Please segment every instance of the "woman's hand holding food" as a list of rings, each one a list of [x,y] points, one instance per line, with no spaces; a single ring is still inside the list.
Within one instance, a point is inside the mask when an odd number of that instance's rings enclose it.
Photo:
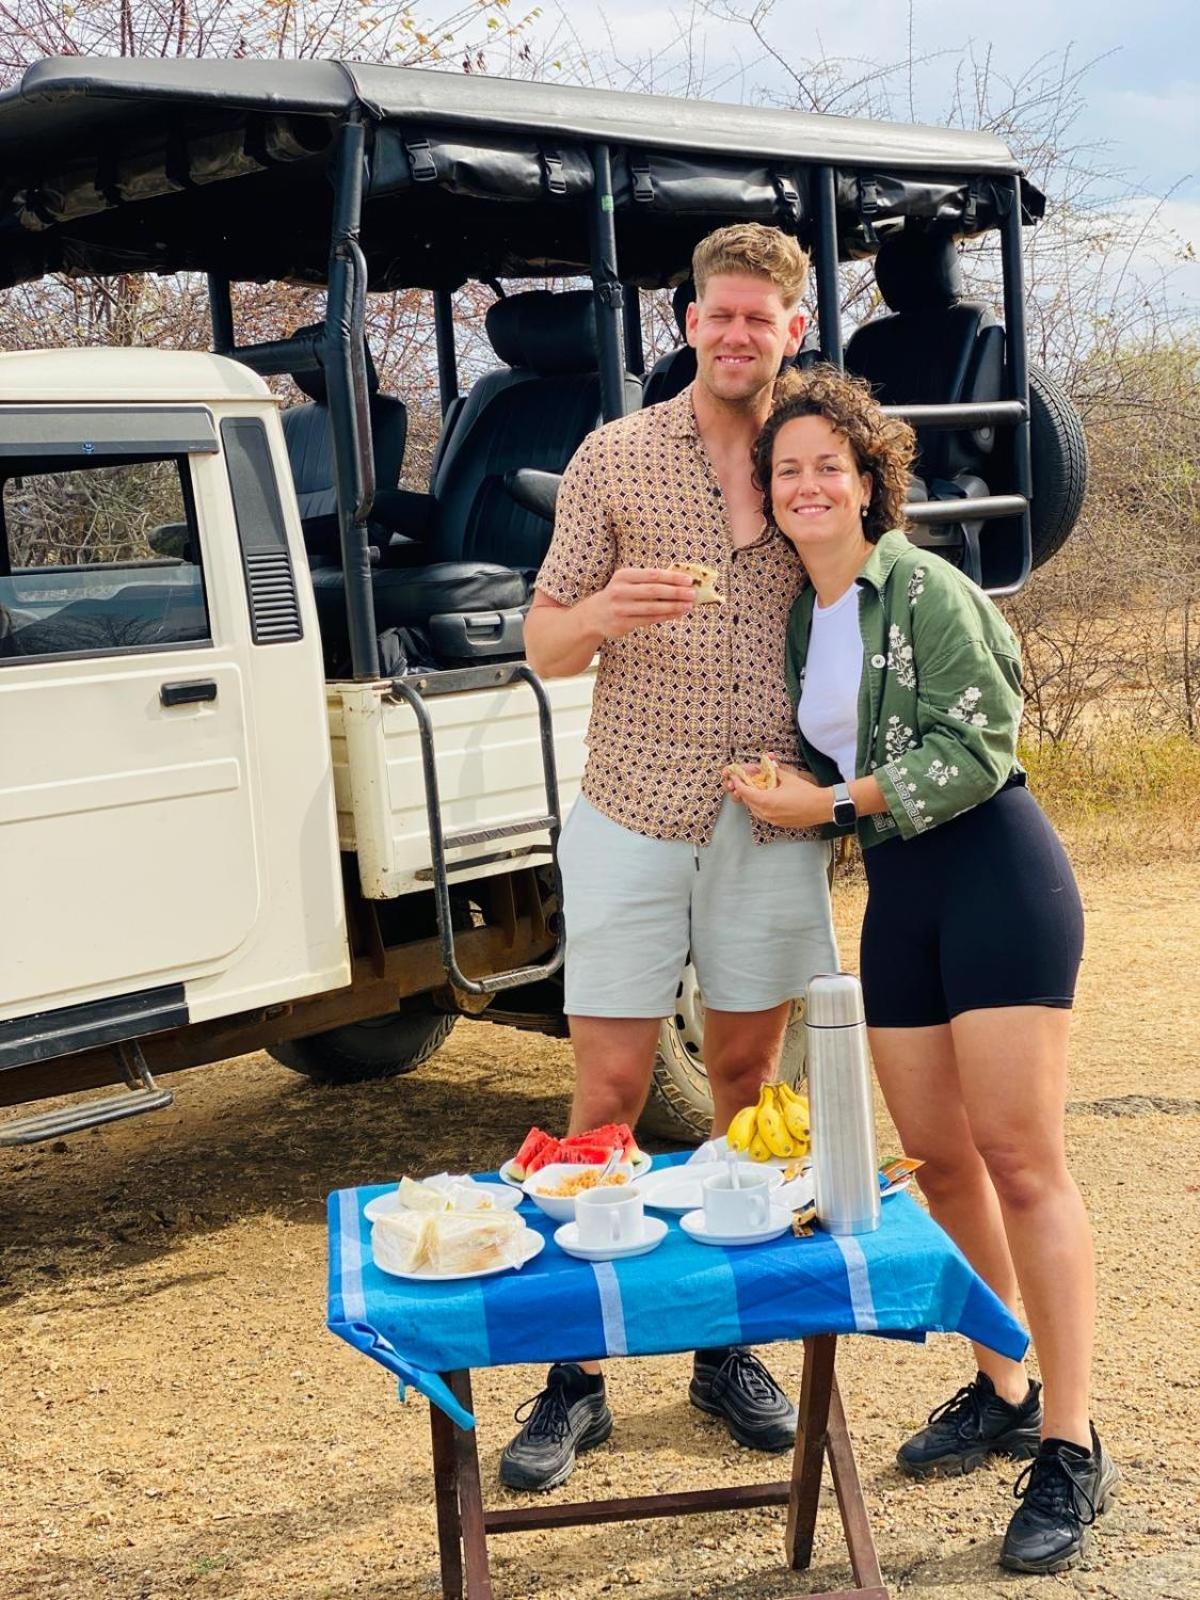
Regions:
[[[725,780],[728,791],[756,817],[776,827],[809,828],[830,822],[832,818],[832,790],[819,786],[812,775],[784,765],[777,765],[778,783],[772,788],[764,790],[743,781],[735,771],[727,769]]]

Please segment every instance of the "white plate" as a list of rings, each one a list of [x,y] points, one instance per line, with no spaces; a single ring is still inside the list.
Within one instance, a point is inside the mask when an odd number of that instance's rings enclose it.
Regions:
[[[728,1143],[724,1135],[700,1145],[690,1160],[699,1164],[696,1158],[724,1161],[728,1154]],[[753,1165],[775,1168],[782,1171],[794,1165],[798,1159],[804,1159],[807,1165],[811,1163],[811,1154],[805,1158],[789,1157],[770,1157],[767,1161]]]
[[[703,1183],[708,1177],[727,1173],[727,1163],[720,1162],[677,1165],[657,1171],[638,1179],[638,1189],[646,1206],[679,1215],[701,1208],[703,1201]],[[769,1190],[778,1190],[783,1182],[782,1170],[765,1164],[739,1163],[739,1170],[745,1169],[765,1176]]]
[[[515,1210],[522,1198],[509,1187],[496,1183],[472,1183],[473,1188],[483,1191],[485,1197],[491,1199],[494,1212]],[[373,1223],[382,1216],[394,1214],[407,1208],[401,1204],[398,1189],[394,1189],[367,1202],[363,1208],[365,1217]],[[487,1215],[486,1211],[476,1213],[455,1212],[459,1215]]]
[[[652,1157],[640,1149],[631,1164],[633,1177],[638,1178],[649,1171],[652,1163]],[[526,1180],[518,1179],[511,1174],[512,1160],[510,1159],[499,1168],[499,1177],[505,1183],[515,1188],[521,1188]]]
[[[703,1209],[690,1212],[680,1217],[680,1227],[696,1242],[723,1247],[751,1245],[770,1241],[783,1235],[792,1223],[792,1212],[780,1206],[771,1205],[768,1225],[756,1231],[732,1235],[716,1234],[709,1231]]]
[[[522,1259],[517,1263],[498,1265],[464,1273],[439,1274],[426,1270],[410,1272],[393,1271],[375,1262],[379,1269],[389,1275],[409,1281],[430,1282],[450,1282],[479,1278],[522,1267],[541,1253],[546,1243],[545,1236],[533,1229],[526,1228],[521,1240],[524,1252]]]
[[[556,1244],[566,1253],[578,1259],[591,1262],[601,1262],[635,1257],[648,1253],[657,1247],[666,1235],[669,1225],[661,1218],[645,1217],[643,1237],[634,1244],[622,1246],[590,1247],[581,1244],[578,1239],[578,1227],[576,1222],[565,1223],[556,1230],[553,1236]]]

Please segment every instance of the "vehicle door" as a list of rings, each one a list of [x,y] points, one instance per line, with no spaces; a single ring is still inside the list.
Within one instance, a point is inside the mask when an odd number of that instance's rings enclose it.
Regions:
[[[222,970],[252,933],[262,898],[256,847],[255,769],[249,754],[244,664],[215,629],[188,462],[218,453],[214,420],[204,406],[8,406],[0,414],[0,1021],[119,995],[140,996],[167,1021],[188,980]]]

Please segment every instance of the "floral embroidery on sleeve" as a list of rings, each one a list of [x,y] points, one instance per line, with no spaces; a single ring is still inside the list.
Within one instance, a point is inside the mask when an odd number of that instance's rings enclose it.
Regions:
[[[983,693],[978,687],[967,687],[956,701],[948,707],[947,714],[956,720],[969,723],[978,727],[988,727],[988,716],[977,708]]]
[[[907,588],[907,596],[909,601],[912,605],[920,595],[924,593],[926,571],[925,567],[916,567],[910,577]]]
[[[894,674],[897,682],[902,688],[911,689],[916,687],[916,675],[913,659],[913,649],[903,632],[897,624],[893,623],[889,627],[886,663],[888,670]]]
[[[898,715],[889,716],[885,733],[885,754],[887,762],[895,761],[908,749],[915,747],[917,741],[913,738],[914,728],[902,723]]]
[[[925,776],[939,787],[945,787],[947,783],[959,776],[959,769],[957,765],[943,762],[940,758],[933,758]]]

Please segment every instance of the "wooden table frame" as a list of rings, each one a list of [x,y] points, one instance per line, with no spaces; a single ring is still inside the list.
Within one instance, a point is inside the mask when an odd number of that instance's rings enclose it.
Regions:
[[[807,1600],[889,1600],[877,1556],[835,1376],[836,1335],[826,1334],[806,1339],[797,1435],[789,1481],[629,1498],[493,1510],[484,1508],[475,1430],[460,1429],[438,1406],[430,1405],[438,1535],[444,1600],[463,1600],[465,1579],[467,1600],[493,1600],[487,1541],[489,1534],[780,1505],[786,1506],[785,1555],[791,1568],[800,1571],[810,1566],[824,1459],[828,1459],[856,1588],[805,1595]],[[472,1408],[470,1371],[459,1370],[442,1374],[458,1402],[469,1412]]]

